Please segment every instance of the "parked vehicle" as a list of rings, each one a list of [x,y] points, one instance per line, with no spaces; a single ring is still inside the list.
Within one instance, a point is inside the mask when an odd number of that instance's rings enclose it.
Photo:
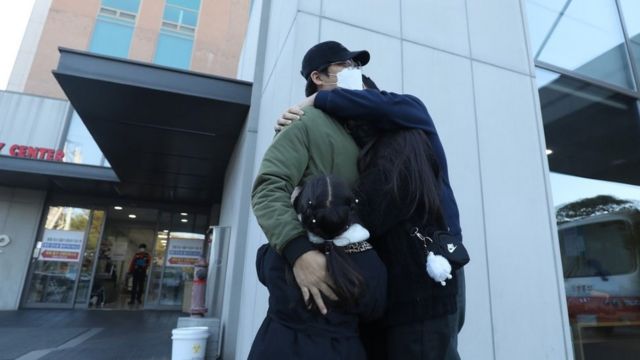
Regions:
[[[640,321],[640,210],[627,208],[623,210],[588,216],[580,219],[563,223],[558,226],[561,253],[569,315],[571,322],[617,322]]]

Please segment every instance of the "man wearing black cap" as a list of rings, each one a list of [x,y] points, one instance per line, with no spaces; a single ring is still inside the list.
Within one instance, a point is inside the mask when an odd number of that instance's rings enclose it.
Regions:
[[[330,90],[338,86],[343,87],[356,87],[362,90],[362,81],[354,74],[360,74],[358,68],[367,64],[370,58],[370,54],[365,50],[351,52],[341,44],[335,41],[327,41],[316,45],[307,51],[303,59],[302,66],[300,73],[307,81],[305,91],[307,97],[317,92],[321,85],[323,90]],[[354,75],[350,77],[345,77],[346,72]]]
[[[341,178],[351,185],[357,180],[358,174],[356,165],[359,149],[343,125],[319,110],[309,106],[300,120],[289,126],[277,136],[264,155],[259,172],[255,180],[252,193],[252,205],[254,213],[270,244],[289,261],[293,268],[293,273],[306,301],[313,300],[324,315],[327,311],[321,293],[332,299],[336,299],[327,272],[325,255],[315,249],[308,238],[306,230],[301,225],[290,201],[291,192],[306,179],[317,174],[332,174]],[[335,89],[338,85],[345,87],[362,89],[361,74],[357,68],[369,61],[369,53],[365,51],[351,52],[337,42],[325,42],[312,47],[304,57],[301,74],[308,79],[307,89],[311,91]]]
[[[371,81],[366,87],[374,90],[360,90],[354,87],[347,88],[340,86],[331,89],[323,88],[314,89],[310,83],[314,80],[312,76],[307,77],[304,65],[302,75],[307,78],[306,99],[297,106],[290,108],[278,121],[275,127],[276,133],[293,121],[304,115],[303,107],[311,105],[337,118],[368,122],[381,129],[390,131],[402,128],[417,128],[424,131],[432,145],[443,175],[443,182],[439,196],[445,221],[451,233],[461,237],[461,233],[458,209],[454,195],[449,182],[447,164],[445,154],[434,124],[424,104],[418,99],[410,95],[402,95],[381,91],[377,91],[377,87]],[[461,269],[455,275],[458,279],[458,313],[448,317],[445,322],[431,323],[430,327],[435,329],[441,337],[449,333],[450,339],[443,341],[451,346],[448,352],[447,359],[458,359],[457,349],[457,335],[455,329],[460,330],[464,321],[465,294],[464,289],[464,273]],[[362,65],[369,61],[368,53],[365,61]],[[362,77],[363,81],[367,82],[368,78]]]

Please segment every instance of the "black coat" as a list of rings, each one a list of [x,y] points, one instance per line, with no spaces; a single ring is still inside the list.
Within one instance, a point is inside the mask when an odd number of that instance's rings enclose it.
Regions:
[[[358,325],[360,321],[372,320],[381,316],[385,310],[386,290],[386,271],[381,261],[373,250],[350,254],[350,258],[364,279],[366,290],[356,306],[349,308],[344,308],[325,299],[329,312],[323,316],[316,310],[307,310],[299,288],[295,281],[291,267],[285,259],[269,246],[265,244],[258,249],[256,264],[259,279],[269,290],[269,307],[267,315],[255,338],[248,359],[302,359],[306,360],[343,359],[367,359],[359,336]]]
[[[379,162],[397,159],[397,154],[390,153],[388,149],[393,147],[389,142],[402,140],[401,136],[382,136],[369,148],[368,161],[359,179],[357,192],[362,202],[358,212],[363,224],[371,233],[370,241],[387,268],[388,276],[388,307],[385,317],[386,325],[407,324],[454,313],[457,309],[457,278],[450,279],[444,287],[429,277],[426,271],[426,254],[423,243],[416,237],[409,235],[412,227],[434,230],[439,227],[435,215],[425,214],[424,205],[412,210],[408,205],[415,196],[408,190],[407,179],[400,175],[396,193],[390,186],[390,175],[379,167]],[[408,171],[400,173],[406,175]]]

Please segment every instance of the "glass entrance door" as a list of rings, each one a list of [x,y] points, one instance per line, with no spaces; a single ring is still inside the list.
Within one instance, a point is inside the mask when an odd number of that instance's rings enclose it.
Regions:
[[[160,214],[151,270],[149,276],[145,308],[178,309],[190,301],[190,286],[193,275],[193,266],[198,260],[202,254],[205,238],[204,234],[207,227],[207,217],[203,215],[198,215],[186,213],[168,213],[164,212]]]
[[[44,225],[32,255],[30,270],[24,301],[26,307],[47,307],[70,308],[77,302],[86,304],[88,289],[90,288],[91,276],[95,259],[95,248],[101,232],[104,221],[104,211],[70,207],[50,206],[47,212]]]

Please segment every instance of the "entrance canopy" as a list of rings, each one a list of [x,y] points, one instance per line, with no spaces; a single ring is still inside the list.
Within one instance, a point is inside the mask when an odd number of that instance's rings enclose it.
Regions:
[[[119,180],[111,168],[100,167],[50,161],[43,161],[4,156],[0,156],[0,185],[42,189],[54,188],[63,191],[73,191],[79,194],[99,194],[114,195],[113,187]]]
[[[207,206],[220,201],[226,168],[247,117],[251,95],[251,83],[84,52],[61,48],[58,66],[53,74],[120,180],[117,186],[118,193],[126,198]]]

